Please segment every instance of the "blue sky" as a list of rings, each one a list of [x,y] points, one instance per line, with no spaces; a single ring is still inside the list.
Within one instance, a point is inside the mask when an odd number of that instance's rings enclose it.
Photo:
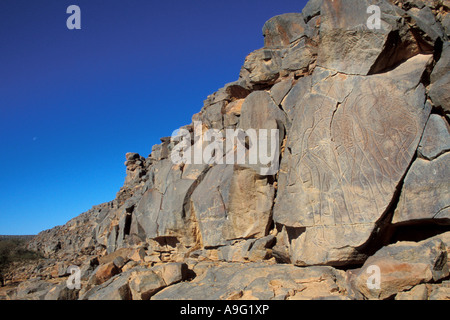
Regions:
[[[200,110],[206,97],[228,82],[237,80],[240,68],[247,54],[263,46],[262,27],[265,21],[278,14],[301,11],[307,1],[267,0],[189,1],[119,0],[0,0],[0,160],[0,234],[33,234],[66,222],[95,205],[114,199],[125,178],[125,152],[137,152],[147,158],[153,144],[159,143],[159,138],[170,135],[174,129],[190,123],[192,115]],[[81,8],[81,30],[67,30],[67,7],[74,4]]]

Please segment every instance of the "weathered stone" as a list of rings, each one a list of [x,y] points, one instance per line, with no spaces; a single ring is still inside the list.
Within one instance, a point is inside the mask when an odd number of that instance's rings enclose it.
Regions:
[[[220,247],[217,251],[217,260],[225,261],[230,262],[245,262],[249,261],[254,262],[259,262],[270,259],[272,257],[272,253],[271,249],[275,243],[275,238],[272,234],[267,236],[259,239],[252,239],[236,242],[231,245]]]
[[[448,12],[442,19],[441,23],[443,28],[444,28],[444,31],[448,38],[449,37],[450,39],[450,15]]]
[[[272,257],[272,253],[271,249],[275,243],[275,237],[272,235],[268,235],[268,236],[255,240],[248,252],[247,257],[248,261],[257,262],[258,262],[269,259]]]
[[[113,263],[117,268],[121,269],[128,261],[129,260],[124,258],[124,257],[118,256],[120,257],[115,258],[113,262]]]
[[[291,255],[292,255],[290,251],[290,241],[286,226],[281,226],[281,230],[278,231],[276,237],[276,242],[272,249],[272,253],[278,263],[291,263]]]
[[[438,81],[443,77],[444,77],[448,74],[450,66],[450,41],[447,41],[443,43],[442,51],[440,55],[440,57],[435,66],[430,76],[431,84],[432,84]]]
[[[64,282],[56,286],[49,290],[47,294],[45,295],[44,300],[77,300],[78,298],[79,290],[77,289],[69,289],[65,281]]]
[[[304,96],[311,91],[311,77],[305,77],[298,80],[298,81],[292,88],[284,100],[281,104],[282,108],[286,112],[288,120],[289,120],[289,124],[292,123],[294,115],[294,109],[297,104],[301,104]]]
[[[126,153],[126,160],[129,161],[135,160],[139,160],[141,157],[138,153],[134,153],[130,152],[128,153]]]
[[[93,272],[99,264],[98,258],[96,257],[92,257],[94,258],[87,259],[83,264],[80,269],[80,277],[82,281],[84,281],[89,280],[89,279]]]
[[[82,300],[131,300],[132,298],[130,290],[128,283],[129,278],[129,274],[122,273],[117,275],[100,285],[94,287],[83,294],[79,299]]]
[[[104,283],[115,275],[119,273],[120,273],[120,269],[113,263],[115,262],[110,262],[105,264],[98,267],[92,280],[93,284],[97,284],[96,285]]]
[[[224,120],[224,127],[226,128],[233,127],[237,125],[239,121],[239,117],[241,113],[242,104],[243,104],[245,100],[244,99],[240,99],[232,102],[227,105],[225,109]]]
[[[222,101],[209,106],[207,106],[204,110],[204,115],[203,119],[208,128],[220,130],[223,128],[223,110],[226,106],[226,102]]]
[[[187,265],[184,263],[164,263],[166,264],[159,265],[152,268],[152,270],[159,274],[162,278],[167,286],[174,284],[187,279]]]
[[[13,300],[43,300],[47,293],[52,288],[54,284],[50,283],[50,282],[38,279],[30,279],[32,280],[25,281],[19,284],[15,293],[11,298]]]
[[[291,43],[303,36],[304,36],[307,28],[301,13],[289,13],[287,14],[280,15],[272,18],[265,23],[263,27],[264,43],[266,48],[279,47],[283,47],[287,46]]]
[[[63,277],[69,275],[68,269],[69,265],[68,262],[61,262],[57,264],[58,272],[58,277]]]
[[[241,115],[238,128],[245,131],[252,130],[256,135],[257,141],[250,141],[248,149],[250,153],[257,156],[254,162],[246,161],[244,166],[252,168],[261,175],[274,175],[278,169],[279,153],[281,145],[286,133],[286,128],[288,121],[286,115],[273,101],[268,93],[264,91],[255,91],[246,98],[242,106]],[[267,141],[265,153],[261,145]],[[262,160],[269,156],[268,163]],[[265,142],[263,133],[267,139]],[[278,136],[278,141],[272,139],[277,139]]]
[[[321,8],[321,22],[320,31],[321,43],[319,49],[318,64],[319,66],[349,74],[354,74],[367,75],[375,64],[388,40],[388,37],[393,28],[394,23],[388,23],[385,21],[388,17],[395,20],[393,16],[396,10],[388,1],[378,1],[377,4],[380,8],[382,17],[380,29],[368,29],[367,24],[368,17],[367,8],[374,2],[369,0],[323,0]]]
[[[218,249],[218,260],[222,261],[231,262],[243,262],[248,261],[248,251],[250,247],[254,242],[254,238],[249,240],[240,241],[231,245],[223,246]]]
[[[447,89],[450,87],[450,42],[446,41],[444,44],[442,53],[440,59],[437,63],[431,75],[431,84],[429,92],[429,95],[435,106],[441,108],[445,113],[450,113],[450,90]]]
[[[426,6],[420,9],[418,8],[412,8],[406,12],[411,17],[412,17],[417,26],[425,35],[431,39],[431,42],[434,46],[434,42],[439,38],[444,39],[444,33],[442,28],[440,24],[436,20],[434,15],[429,7]]]
[[[450,182],[449,178],[450,174],[450,153],[447,153],[434,160],[430,161],[420,158],[415,161],[408,172],[401,192],[399,202],[395,211],[392,223],[406,222],[423,219],[442,219],[450,223]]]
[[[450,108],[449,103],[449,43],[447,39],[450,3],[446,0],[310,0],[302,12],[273,17],[264,25],[265,47],[248,55],[236,82],[229,83],[207,97],[200,112],[192,117],[193,123],[180,128],[187,130],[191,141],[198,141],[196,121],[202,121],[201,132],[211,129],[269,130],[278,129],[280,134],[276,143],[282,163],[268,171],[260,164],[175,164],[170,157],[178,142],[168,137],[163,138],[146,160],[137,153],[126,153],[126,179],[115,200],[95,207],[61,226],[42,232],[28,246],[50,258],[23,267],[18,263],[6,277],[9,283],[32,277],[7,295],[12,299],[133,299],[368,299],[448,299],[448,278],[450,233],[437,234],[448,229],[448,169]],[[67,276],[67,265],[81,266],[82,290],[69,291],[62,276]],[[367,290],[367,271],[373,262],[382,269],[380,291]],[[381,30],[368,30],[367,20],[372,14],[366,10],[373,3],[381,8]],[[365,263],[363,268],[347,271],[348,283],[343,279],[344,272],[328,267],[297,267],[290,265],[348,265]],[[421,239],[434,236],[424,242],[389,245],[368,258],[382,243],[388,244],[390,239]],[[238,136],[248,158],[254,146],[250,138]],[[223,149],[225,156],[237,156],[237,147]]]
[[[191,193],[195,186],[196,180],[186,176],[186,180],[182,178],[182,171],[181,167],[175,165],[168,159],[160,163],[158,168],[155,168],[154,186],[144,193],[133,214],[130,230],[130,234],[139,236],[143,240],[147,238],[153,239],[164,237],[170,237],[184,242],[184,244],[189,245],[195,240],[193,237],[193,227],[190,214],[185,207]]]
[[[430,292],[428,300],[450,300],[450,281],[444,281],[442,284],[432,285],[431,294]]]
[[[315,59],[317,53],[317,49],[311,45],[309,41],[303,38],[294,44],[293,44],[287,49],[283,50],[282,69],[284,70],[293,71],[300,70],[304,71],[308,71],[310,66]]]
[[[273,101],[268,93],[264,91],[255,91],[246,98],[242,106],[240,123],[239,124],[239,128],[243,130],[252,129],[275,129],[279,128],[283,130],[283,126],[277,125],[277,122],[283,125],[286,121],[286,117]],[[283,132],[279,135],[283,137]]]
[[[291,240],[291,246],[297,248],[293,253],[293,263],[300,265],[323,264],[344,264],[362,260],[358,250],[369,238],[378,220],[382,218],[390,203],[397,187],[412,159],[431,109],[424,104],[425,98],[423,86],[418,84],[422,73],[429,61],[429,56],[417,56],[389,73],[359,79],[359,85],[350,90],[347,96],[336,99],[320,94],[309,94],[296,109],[296,113],[281,166],[277,199],[274,209],[274,222],[298,229],[296,237]],[[335,77],[338,86],[341,81],[355,82],[351,76]]]
[[[242,168],[236,168],[232,165],[215,165],[207,174],[191,196],[191,207],[198,223],[201,234],[201,239],[203,247],[213,247],[226,244],[229,240],[241,238],[258,237],[266,235],[270,220],[272,199],[274,195],[274,188],[268,182],[268,178],[257,174],[252,169]]]
[[[237,81],[226,84],[223,88],[221,88],[216,92],[209,96],[204,102],[205,107],[211,105],[221,102],[230,102],[239,99],[244,99],[250,92],[245,86],[245,82],[240,81]]]
[[[449,270],[447,264],[447,252],[444,244],[440,239],[424,240],[418,243],[412,242],[400,242],[382,248],[367,260],[356,276],[351,282],[353,287],[364,297],[368,299],[386,299],[392,297],[399,292],[407,290],[421,283],[443,279],[449,275]],[[380,288],[369,288],[368,282],[372,284],[370,277],[373,275],[372,265],[378,267],[380,272]]]
[[[162,200],[162,195],[159,191],[155,189],[151,189],[146,192],[143,196],[137,208],[132,221],[131,233],[144,237],[147,235],[150,237],[153,237],[157,235],[157,227],[156,222],[161,204]]]
[[[433,237],[429,239],[431,240],[435,240],[433,239],[441,240],[445,245],[447,249],[447,264],[450,270],[450,232],[446,232]]]
[[[206,265],[207,269],[202,274],[190,282],[184,282],[170,286],[153,296],[151,300],[180,299],[198,299],[202,300],[233,299],[259,299],[263,300],[276,299],[297,299],[301,298],[308,299],[317,298],[321,296],[338,296],[345,293],[345,286],[341,272],[328,267],[299,268],[287,265],[272,265],[252,263],[248,264],[229,263],[216,266]]]
[[[260,176],[250,169],[239,169],[235,171],[230,185],[228,209],[228,215],[227,220],[231,222],[234,238],[248,238],[253,237],[258,238],[267,234],[269,230],[271,217],[271,213],[274,195],[274,187],[269,182],[268,177]]]
[[[140,262],[138,261],[143,261],[145,257],[146,253],[145,254],[145,249],[141,247],[142,248],[137,248],[130,253],[128,254],[127,258],[128,258],[133,261]]]
[[[279,76],[281,69],[282,61],[281,57],[281,53],[277,50],[263,49],[259,49],[249,54],[245,60],[244,65],[241,70],[240,77],[244,82],[247,78],[249,82],[253,84],[263,84],[270,85],[274,83]]]
[[[111,230],[107,239],[107,253],[111,253],[115,251],[116,250],[116,246],[118,231],[118,225],[114,225],[113,227],[112,225],[112,230]]]
[[[135,251],[131,248],[121,248],[110,254],[108,254],[99,258],[98,259],[98,263],[102,265],[107,264],[114,261],[117,257],[121,257],[125,259],[128,259],[128,255]]]
[[[395,297],[395,300],[427,300],[428,298],[428,289],[426,285],[425,284],[421,284],[412,288],[411,290],[398,293]]]
[[[429,160],[433,160],[440,155],[450,150],[450,137],[449,126],[445,119],[440,116],[435,114],[431,114],[426,126],[422,139],[419,145],[418,151],[421,156]]]
[[[157,274],[152,270],[141,269],[137,270],[133,270],[130,275],[129,286],[132,296],[133,300],[148,300],[157,292],[166,286],[164,280]]]
[[[306,23],[314,17],[320,14],[320,12],[323,0],[309,0],[302,11],[302,14],[305,20]]]
[[[292,87],[292,79],[287,79],[277,83],[272,87],[270,91],[270,95],[275,103],[276,105],[280,105],[282,101],[291,89]]]
[[[203,180],[195,190],[192,195],[191,200],[191,209],[195,215],[198,222],[201,235],[201,239],[204,246],[215,246],[223,244],[226,239],[219,230],[223,230],[227,211],[226,205],[233,170],[233,166],[220,165],[216,165],[207,173]]]

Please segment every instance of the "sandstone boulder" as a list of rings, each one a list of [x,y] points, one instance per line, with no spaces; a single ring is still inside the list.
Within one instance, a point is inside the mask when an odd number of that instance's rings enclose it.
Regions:
[[[431,114],[426,126],[422,139],[419,145],[418,152],[422,157],[428,160],[432,160],[436,158],[442,154],[450,150],[450,129],[449,125],[444,118],[436,114]]]
[[[304,21],[303,17],[301,13],[289,13],[287,14],[280,15],[272,18],[265,23],[263,27],[264,43],[266,48],[277,47],[284,47],[289,45],[296,40],[305,35],[307,31],[307,27]]]
[[[131,300],[132,298],[130,288],[128,282],[129,273],[122,273],[113,277],[107,281],[88,290],[81,295],[79,299],[82,300]]]
[[[209,265],[202,275],[189,282],[183,282],[169,287],[152,296],[152,300],[179,299],[186,300],[190,299],[211,300],[223,299],[227,300],[245,300],[256,299],[260,300],[281,299],[310,299],[319,297],[340,296],[347,291],[342,273],[334,269],[326,267],[299,268],[287,265],[245,264],[234,263],[230,264]]]
[[[164,280],[156,273],[153,270],[140,269],[136,270],[132,270],[129,281],[129,285],[133,301],[134,300],[149,300],[151,296],[166,286]]]
[[[290,239],[291,248],[298,248],[293,251],[293,263],[300,265],[329,264],[337,265],[360,261],[365,258],[358,249],[367,242],[375,228],[376,223],[382,218],[389,206],[398,185],[409,166],[417,148],[430,112],[430,107],[425,104],[425,89],[419,82],[422,74],[429,61],[430,56],[417,56],[390,72],[385,74],[366,77],[340,75],[333,77],[333,82],[325,86],[315,85],[312,89],[315,93],[307,95],[297,107],[281,166],[277,199],[274,209],[274,222],[297,229],[294,238]],[[328,87],[342,88],[332,92]],[[406,79],[399,83],[398,79]]]
[[[120,269],[113,263],[115,262],[110,262],[99,266],[96,270],[90,281],[92,283],[96,285],[102,284],[111,278],[115,275],[120,273]]]
[[[392,297],[399,292],[406,291],[419,284],[431,281],[438,281],[449,276],[449,271],[447,263],[447,253],[445,245],[441,240],[435,239],[422,241],[418,243],[410,242],[400,242],[384,247],[368,259],[351,282],[352,285],[359,294],[368,299],[386,299]],[[380,269],[379,288],[369,286],[368,283],[373,283],[370,277],[375,273],[373,265]]]
[[[274,196],[274,187],[268,182],[268,177],[260,176],[251,169],[235,167],[231,165],[216,165],[208,172],[203,180],[194,191],[191,198],[191,207],[198,223],[200,232],[202,247],[213,247],[227,244],[230,240],[240,238],[261,237],[267,234],[270,223],[272,200]]]
[[[51,289],[50,289],[46,295],[45,294],[44,300],[76,300],[78,299],[79,291],[78,289],[69,289],[65,281],[64,282],[60,284],[55,286]]]

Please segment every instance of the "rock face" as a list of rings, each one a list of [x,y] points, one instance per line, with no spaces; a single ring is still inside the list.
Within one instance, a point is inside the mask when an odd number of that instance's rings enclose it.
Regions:
[[[450,185],[449,158],[450,136],[448,15],[450,2],[441,0],[310,0],[302,12],[278,15],[263,25],[264,47],[254,51],[247,56],[236,80],[207,97],[200,111],[192,117],[191,123],[178,129],[180,136],[162,138],[147,158],[135,153],[126,153],[126,181],[113,201],[97,206],[61,226],[42,232],[29,243],[29,248],[41,252],[47,259],[11,273],[13,279],[31,278],[6,295],[12,299],[392,299],[442,299],[448,296],[448,272]],[[68,292],[63,285],[69,276],[68,266],[80,266],[81,290]],[[194,144],[188,163],[174,161],[173,155],[186,144]],[[265,150],[277,151],[271,161],[250,161],[253,150]],[[375,292],[368,287],[369,271],[380,270],[382,286]],[[276,131],[276,135],[256,146],[249,133],[252,129],[256,133]],[[198,162],[196,150],[214,160]],[[229,130],[236,145],[227,145]],[[239,150],[243,151],[245,161],[239,162]],[[216,142],[213,149],[207,142]]]
[[[414,156],[430,111],[425,105],[425,89],[418,83],[430,57],[419,55],[386,74],[367,77],[335,75],[331,84],[318,83],[312,87],[312,93],[303,98],[302,103],[296,106],[296,112],[287,145],[287,151],[284,156],[279,181],[278,199],[274,211],[274,219],[276,223],[295,228],[304,228],[304,232],[292,242],[296,248],[294,263],[301,265],[328,264],[344,264],[354,259],[358,260],[357,249],[368,240],[378,220],[382,218],[392,200],[396,188]],[[394,79],[402,79],[396,86]]]

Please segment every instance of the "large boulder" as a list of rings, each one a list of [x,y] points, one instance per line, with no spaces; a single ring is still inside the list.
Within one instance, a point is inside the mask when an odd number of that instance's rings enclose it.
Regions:
[[[444,153],[450,151],[450,129],[449,125],[445,119],[440,116],[436,114],[431,114],[426,126],[422,139],[419,145],[418,152],[422,157],[428,160],[432,160]]]
[[[193,222],[187,204],[192,193],[195,188],[208,168],[203,165],[187,165],[186,168],[173,164],[171,160],[167,159],[157,163],[153,166],[154,174],[153,182],[148,188],[141,198],[132,214],[130,230],[130,234],[138,236],[141,240],[162,238],[169,237],[173,238],[187,246],[192,245],[195,241],[194,229],[196,226]]]
[[[191,299],[198,300],[240,300],[259,299],[263,300],[282,299],[293,299],[342,298],[346,291],[346,287],[343,272],[327,267],[321,267],[299,268],[287,265],[269,265],[262,263],[252,263],[248,264],[232,263],[233,264],[206,265],[207,269],[201,275],[190,282],[183,282],[169,287],[152,296],[152,300],[187,300]],[[202,264],[198,264],[197,268],[202,268]]]
[[[278,194],[274,209],[274,219],[277,224],[299,229],[290,242],[293,249],[293,263],[300,265],[331,264],[336,266],[364,260],[359,249],[367,242],[388,209],[398,186],[413,158],[430,112],[430,107],[425,104],[425,89],[419,82],[424,71],[430,60],[430,56],[420,55],[409,60],[392,71],[385,74],[365,77],[340,75],[325,79],[331,83],[324,85],[319,82],[311,89],[314,93],[307,95],[297,107],[281,166]],[[339,90],[331,90],[334,86]]]
[[[271,211],[274,195],[274,189],[267,177],[261,176],[250,168],[235,167],[234,165],[215,165],[208,173],[193,193],[191,199],[191,207],[199,226],[202,246],[207,247],[213,247],[226,244],[233,239],[266,236],[270,225]]]
[[[445,244],[439,239],[430,239],[418,243],[412,242],[399,242],[383,248],[378,251],[365,262],[363,266],[351,279],[351,284],[357,295],[359,294],[366,299],[387,299],[393,297],[399,292],[406,291],[419,284],[434,281],[438,281],[445,278],[449,275],[449,271],[447,263],[447,253]]]
[[[243,67],[241,69],[240,76],[241,80],[249,83],[249,85],[273,85],[279,76],[281,71],[282,59],[280,51],[263,48],[250,53],[245,60]]]
[[[277,16],[272,18],[265,23],[263,27],[264,43],[266,48],[277,47],[284,47],[288,46],[293,42],[303,36],[304,36],[307,31],[307,26],[301,13],[289,13]]]
[[[439,220],[448,224],[450,223],[450,169],[449,165],[450,161],[450,153],[447,153],[434,160],[416,159],[407,174],[405,180],[397,207],[394,214],[392,223],[409,222],[420,220]]]
[[[132,270],[129,280],[129,286],[133,300],[148,300],[157,292],[166,286],[166,284],[160,275],[159,275],[152,270],[142,269]]]

